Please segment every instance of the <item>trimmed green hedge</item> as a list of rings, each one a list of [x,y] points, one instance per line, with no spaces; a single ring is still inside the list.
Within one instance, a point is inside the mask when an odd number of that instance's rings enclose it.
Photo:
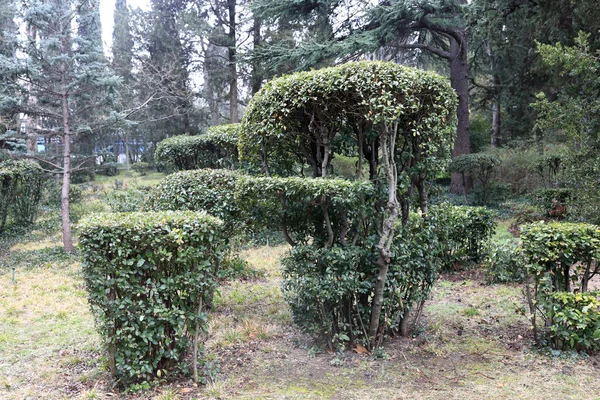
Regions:
[[[496,225],[496,213],[484,207],[456,206],[446,203],[430,207],[430,217],[435,220],[434,224],[437,228],[439,237],[445,248],[442,259],[443,269],[448,270],[452,268],[458,263],[473,261],[480,261],[487,244],[495,231]]]
[[[240,128],[240,124],[230,124],[210,127],[206,134],[195,136],[180,135],[165,139],[158,144],[155,155],[155,159],[159,162],[171,164],[178,170],[189,170],[203,168],[234,168],[237,163],[238,157],[237,145]]]
[[[44,184],[47,178],[39,164],[30,160],[7,160],[0,163],[0,231],[4,230],[9,214],[17,225],[28,225],[33,223],[37,215],[42,197]]]
[[[154,211],[177,210],[206,211],[215,216],[222,219],[229,229],[240,222],[240,207],[236,201],[236,194],[237,184],[240,177],[235,171],[214,169],[199,169],[201,170],[181,171],[167,176],[156,186],[152,189],[143,208]]]
[[[551,317],[552,323],[549,327],[548,337],[552,346],[559,349],[592,350],[596,351],[600,350],[600,301],[598,300],[599,292],[569,293],[571,292],[556,292],[551,295]]]
[[[188,212],[149,212],[145,213],[117,213],[93,215],[79,223],[80,245],[83,262],[82,270],[88,293],[88,298],[97,326],[109,353],[109,366],[114,377],[122,384],[131,384],[150,380],[166,373],[182,363],[192,343],[192,337],[206,327],[206,315],[203,306],[211,301],[216,285],[216,277],[226,241],[226,235],[221,221],[204,213]]]
[[[368,181],[350,181],[342,179],[308,179],[296,177],[278,178],[243,176],[240,180],[236,194],[237,200],[248,222],[258,231],[260,227],[267,227],[271,229],[282,229],[290,245],[305,244],[312,240],[316,243],[324,243],[345,245],[351,242],[360,229],[360,225],[372,207],[375,187]]]
[[[590,279],[600,273],[600,226],[577,223],[561,223],[557,222],[547,223],[539,222],[521,226],[521,236],[528,276],[527,294],[530,310],[530,314],[536,340],[539,344],[543,338],[548,338],[553,346],[560,348],[595,349],[599,348],[600,331],[596,325],[600,319],[597,314],[597,301],[593,300],[587,292]],[[586,294],[585,298],[579,298],[576,294]],[[577,330],[571,330],[575,325]],[[589,329],[590,324],[595,327]]]

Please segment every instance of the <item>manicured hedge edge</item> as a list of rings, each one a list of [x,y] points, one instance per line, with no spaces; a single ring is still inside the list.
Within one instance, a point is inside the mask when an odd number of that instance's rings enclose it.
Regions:
[[[79,244],[83,261],[82,271],[92,312],[109,354],[109,366],[114,378],[123,385],[144,382],[163,375],[177,367],[184,368],[183,361],[193,342],[192,338],[206,327],[206,315],[202,306],[211,301],[216,285],[216,274],[224,251],[225,235],[221,221],[204,213],[188,212],[151,212],[147,213],[126,213],[96,214],[79,223],[80,240]]]
[[[240,128],[240,124],[229,124],[210,127],[206,134],[195,136],[181,135],[165,139],[158,144],[155,154],[155,159],[159,162],[170,164],[174,166],[177,170],[189,170],[203,168],[215,168],[234,167],[238,159],[238,154],[237,145]]]
[[[144,209],[152,211],[178,210],[205,211],[216,217],[220,218],[230,228],[238,222],[240,210],[235,198],[235,193],[240,176],[236,171],[217,169],[198,169],[200,170],[182,171],[169,175],[162,180],[152,189],[145,202]]]

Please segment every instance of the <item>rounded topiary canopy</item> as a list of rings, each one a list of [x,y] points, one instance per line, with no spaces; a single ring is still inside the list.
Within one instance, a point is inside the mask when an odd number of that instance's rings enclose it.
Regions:
[[[449,149],[453,141],[453,124],[456,95],[446,79],[434,73],[402,66],[388,62],[356,62],[334,67],[280,77],[269,82],[256,94],[249,105],[245,118],[240,143],[242,154],[248,158],[260,153],[278,152],[282,155],[291,153],[311,163],[323,163],[325,151],[332,152],[336,135],[347,134],[357,143],[378,137],[396,126],[399,132],[396,136],[399,151],[412,150],[402,148],[404,142],[410,141],[419,143],[421,148],[430,151],[431,147]],[[330,148],[319,151],[318,146]]]
[[[313,177],[327,177],[331,160],[338,154],[356,157],[356,180],[362,181],[363,164],[368,165],[369,179],[373,185],[369,196],[353,191],[358,207],[332,207],[333,201],[327,194],[294,196],[295,186],[288,177],[277,191],[282,209],[281,225],[284,234],[302,226],[313,240],[308,247],[298,246],[287,264],[286,295],[290,304],[300,304],[305,311],[312,306],[323,315],[332,316],[333,320],[321,319],[317,323],[325,326],[330,338],[343,331],[362,336],[374,347],[377,335],[385,330],[385,315],[395,314],[404,321],[418,290],[424,299],[434,279],[423,279],[423,273],[412,274],[402,285],[408,288],[401,301],[393,301],[397,295],[393,285],[386,288],[387,271],[397,262],[393,248],[394,242],[405,238],[395,236],[396,223],[401,213],[403,225],[408,223],[409,203],[414,187],[417,191],[423,215],[427,215],[427,194],[425,182],[448,162],[453,139],[456,96],[446,79],[434,73],[383,62],[359,62],[281,77],[266,84],[255,96],[248,107],[240,137],[239,148],[242,157],[254,162],[260,161],[266,174],[304,174],[305,166],[310,165]],[[339,276],[356,276],[345,287],[315,284],[309,291],[306,282],[325,282],[335,274],[331,268],[338,268]],[[341,306],[322,300],[322,286],[336,292],[332,298],[343,299]],[[370,311],[370,320],[357,333],[351,329],[363,324],[358,308]],[[313,180],[315,187],[339,183],[326,179]],[[302,208],[302,199],[306,199],[319,207]],[[434,260],[429,260],[426,270],[435,275]],[[309,220],[314,229],[304,228],[301,219]],[[265,178],[267,184],[273,186],[274,178]],[[294,314],[296,319],[305,317]]]

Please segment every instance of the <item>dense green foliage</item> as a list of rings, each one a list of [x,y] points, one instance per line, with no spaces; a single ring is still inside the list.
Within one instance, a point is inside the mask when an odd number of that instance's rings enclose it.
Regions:
[[[423,285],[424,277],[405,270],[395,278],[407,281],[395,282],[397,292],[386,291],[386,280],[391,278],[396,258],[394,247],[403,245],[404,237],[395,235],[397,222],[409,223],[413,187],[418,193],[418,204],[427,215],[428,199],[425,181],[446,165],[453,137],[451,109],[456,105],[454,93],[445,81],[435,74],[381,62],[359,62],[286,76],[270,81],[252,99],[243,123],[240,145],[242,159],[260,165],[267,175],[278,173],[297,174],[303,177],[250,179],[242,185],[243,198],[253,199],[247,206],[260,212],[257,221],[275,217],[289,244],[297,247],[286,263],[289,275],[284,291],[293,308],[295,320],[305,329],[314,334],[322,333],[331,346],[336,345],[340,339],[363,342],[372,348],[389,329],[400,329],[406,322],[414,301],[427,295],[429,285]],[[338,154],[356,158],[356,180],[326,179],[331,173],[331,161]],[[331,264],[340,274],[348,272],[350,279],[340,278],[343,287],[324,293],[329,280],[324,271]],[[386,306],[396,302],[402,304],[400,312],[395,307],[393,323],[386,319]],[[322,314],[320,329],[312,329],[316,311]],[[301,289],[301,280],[312,275],[311,289]],[[304,316],[302,306],[293,307],[298,301],[315,311]],[[341,296],[346,308],[342,313],[334,293]],[[311,172],[312,178],[304,177],[305,167]],[[359,319],[363,321],[363,328],[356,331]],[[314,296],[323,296],[324,302]]]
[[[593,350],[595,351],[600,350],[600,301],[598,300],[599,292],[593,292],[575,293],[565,292],[557,292],[551,294],[550,319],[552,323],[549,328],[548,337],[553,347],[560,349]]]
[[[9,215],[16,225],[28,225],[33,223],[38,213],[39,206],[42,199],[44,184],[47,178],[39,165],[35,162],[28,160],[7,160],[0,163],[0,232],[4,229]]]
[[[236,166],[238,157],[237,150],[237,144],[240,126],[236,124],[209,127],[206,134],[195,136],[175,136],[164,140],[159,143],[155,155],[155,159],[160,162],[165,162],[173,165],[179,170],[189,170],[203,168],[233,168]]]
[[[490,200],[490,193],[489,186],[494,173],[494,168],[500,164],[500,160],[493,154],[479,153],[467,154],[456,157],[453,159],[450,167],[451,171],[461,173],[464,182],[466,176],[470,175],[481,187],[482,196],[481,197],[481,204],[487,205]]]
[[[144,207],[148,210],[180,210],[205,211],[223,220],[228,229],[241,229],[239,205],[236,201],[235,196],[239,174],[231,170],[207,169],[200,170],[182,171],[169,175],[151,190]]]
[[[402,127],[396,142],[399,159],[405,162],[417,152],[420,173],[442,167],[453,138],[450,109],[455,105],[455,95],[447,82],[434,73],[403,67],[392,63],[370,62],[360,62],[285,76],[268,82],[253,98],[248,107],[240,140],[241,157],[262,164],[266,169],[271,162],[276,165],[297,160],[302,164],[308,164],[313,177],[326,175],[329,161],[328,156],[346,151],[358,155],[361,167],[365,159],[371,159],[370,172],[372,178],[376,174],[375,167],[378,161],[366,153],[383,134],[385,130]]]
[[[341,179],[308,179],[296,177],[278,178],[244,176],[240,181],[239,188],[236,194],[237,201],[244,213],[247,220],[258,230],[263,226],[270,228],[282,229],[288,243],[294,246],[298,244],[307,244],[312,240],[315,245],[331,247],[335,244],[344,246],[358,239],[365,224],[364,220],[369,214],[375,192],[373,185],[366,181],[349,181]]]
[[[141,188],[139,189],[115,190],[111,192],[105,197],[105,201],[113,212],[129,212],[142,211],[146,199],[149,193],[149,188]]]
[[[101,214],[91,216],[80,223],[80,247],[83,260],[82,270],[88,293],[88,299],[99,331],[108,350],[111,373],[122,384],[136,383],[153,379],[173,370],[175,366],[181,367],[190,347],[192,337],[206,328],[206,315],[203,306],[211,302],[215,287],[226,234],[221,221],[204,213],[186,212],[149,212]]]
[[[487,279],[489,283],[522,283],[525,279],[526,269],[521,245],[515,240],[509,239],[499,242],[492,242],[489,247],[488,254],[483,265],[486,269]]]
[[[480,261],[488,243],[496,228],[496,213],[492,210],[482,207],[456,206],[445,203],[431,207],[430,213],[436,221],[435,225],[444,248],[442,257],[442,269],[449,270],[462,263],[473,261]]]
[[[291,308],[294,321],[301,329],[334,348],[348,342],[363,341],[368,336],[366,330],[371,311],[369,302],[374,292],[373,269],[378,256],[377,252],[367,247],[349,246],[318,247],[313,245],[300,245],[293,248],[290,254],[282,259],[284,296]],[[419,310],[428,295],[433,284],[439,275],[441,250],[435,228],[427,219],[414,215],[406,225],[398,225],[394,250],[395,257],[390,267],[385,289],[383,312],[386,317],[382,323],[385,331],[407,331],[409,319],[404,319],[413,308]]]
[[[552,344],[558,346],[580,347],[585,344],[576,336],[578,331],[570,331],[568,339],[565,335],[571,326],[578,326],[582,330],[587,329],[586,315],[587,309],[579,308],[586,305],[570,297],[571,292],[587,293],[590,279],[600,273],[600,230],[598,226],[586,224],[555,223],[536,223],[523,226],[522,233],[523,250],[529,276],[527,292],[534,331],[536,340],[540,340],[540,334],[548,335],[547,329],[539,331],[541,327],[550,327],[550,337],[555,339]],[[589,340],[591,335],[587,331],[581,339]],[[584,320],[573,322],[577,317]],[[558,320],[553,319],[556,313]],[[541,321],[537,319],[539,314]]]

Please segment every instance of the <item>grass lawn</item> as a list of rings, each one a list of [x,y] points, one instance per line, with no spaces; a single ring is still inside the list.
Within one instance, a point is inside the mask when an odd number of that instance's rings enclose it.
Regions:
[[[524,306],[520,287],[509,285],[487,286],[477,269],[445,275],[437,282],[432,298],[427,302],[421,324],[411,338],[391,338],[376,355],[361,355],[351,351],[338,354],[323,352],[308,338],[293,327],[290,313],[281,294],[278,260],[287,247],[263,247],[244,251],[243,256],[254,268],[263,272],[265,277],[256,280],[231,282],[219,288],[210,317],[210,330],[205,343],[206,362],[203,368],[209,384],[196,388],[189,379],[178,379],[138,393],[121,394],[112,386],[107,371],[107,363],[89,311],[78,258],[61,252],[56,218],[47,216],[28,233],[6,235],[0,239],[0,399],[7,399],[209,399],[600,399],[600,357],[557,352],[548,354],[532,350],[527,320],[520,311]],[[12,284],[12,267],[17,281]]]

